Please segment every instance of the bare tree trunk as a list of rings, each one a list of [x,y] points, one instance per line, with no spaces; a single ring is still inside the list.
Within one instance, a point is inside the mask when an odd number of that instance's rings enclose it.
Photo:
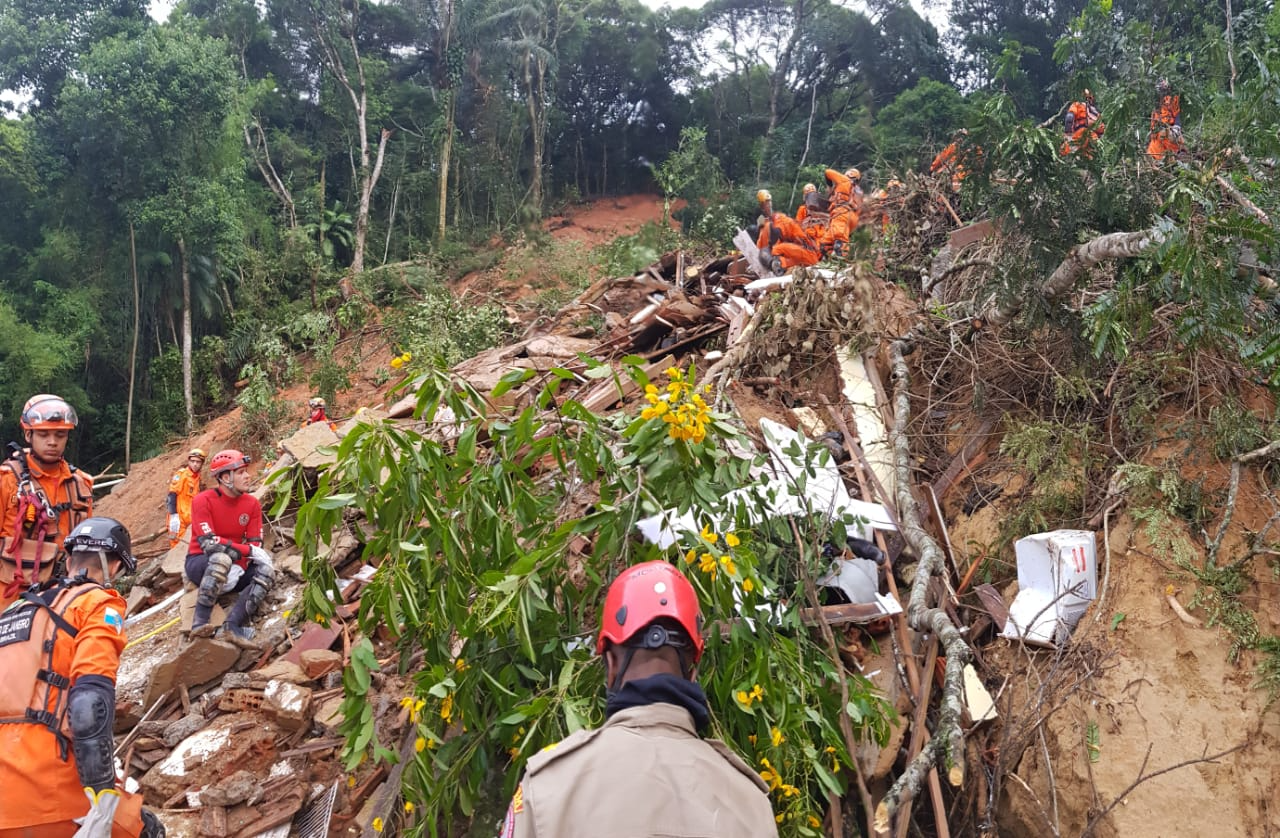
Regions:
[[[449,171],[451,162],[455,125],[454,121],[455,117],[456,93],[452,89],[446,94],[448,99],[445,115],[446,119],[444,134],[441,151],[438,225],[437,235],[440,242],[445,240],[447,227],[446,223],[448,202]]]
[[[362,152],[362,178],[360,199],[355,232],[355,253],[351,267],[352,273],[357,274],[364,270],[364,251],[368,232],[371,195],[381,173],[387,143],[392,131],[388,129],[382,129],[375,165],[371,174],[367,173],[368,152]]]
[[[184,239],[179,237],[177,244],[179,250],[181,279],[183,298],[182,323],[182,367],[183,391],[186,414],[186,433],[190,435],[194,426],[193,394],[192,385],[192,335],[191,290],[188,255]]]
[[[298,226],[295,203],[290,192],[272,164],[265,134],[256,118],[252,122],[256,139],[251,134],[249,125],[242,126],[246,145],[263,178],[281,203],[285,210],[289,228],[293,229]]]
[[[130,218],[130,242],[134,312],[133,334],[130,360],[128,397],[126,411],[125,454],[125,470],[127,474],[131,464],[131,436],[136,374],[136,364],[140,327],[140,298],[139,281],[137,269],[135,229],[134,221]]]
[[[1106,234],[1072,248],[1063,261],[1053,273],[1041,286],[1040,293],[1044,299],[1051,301],[1071,290],[1085,270],[1099,262],[1110,259],[1133,258],[1164,242],[1164,232],[1154,227],[1147,230]],[[1008,323],[1021,309],[1024,300],[1020,296],[1001,307],[995,305],[994,301],[990,301],[980,318],[990,325],[999,326]]]
[[[1233,18],[1231,0],[1225,0],[1226,22],[1226,33],[1227,55],[1230,70],[1229,85],[1230,96],[1234,99],[1234,85],[1237,75],[1234,59],[1233,33],[1232,16]]]
[[[526,93],[526,101],[533,141],[531,182],[530,189],[530,203],[540,217],[542,210],[543,186],[542,180],[543,152],[542,116],[540,114],[545,108],[540,98],[540,93],[535,89],[533,69],[534,57],[530,51],[525,51],[523,64]]]

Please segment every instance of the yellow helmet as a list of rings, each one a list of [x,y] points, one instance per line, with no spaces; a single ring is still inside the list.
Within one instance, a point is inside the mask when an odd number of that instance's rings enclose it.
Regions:
[[[309,400],[309,407],[314,409],[327,407],[325,400],[320,397],[314,397]]]
[[[851,180],[856,181],[860,180],[861,176],[860,170],[855,167],[851,167],[844,172],[845,176]]]
[[[771,193],[768,190],[762,189],[757,192],[757,201],[761,204],[769,203],[772,199]]]
[[[803,194],[806,195],[817,191],[816,185],[812,183],[806,183],[803,187]]]
[[[207,459],[207,453],[202,449],[197,447],[190,450],[188,455],[188,459],[193,458]]]

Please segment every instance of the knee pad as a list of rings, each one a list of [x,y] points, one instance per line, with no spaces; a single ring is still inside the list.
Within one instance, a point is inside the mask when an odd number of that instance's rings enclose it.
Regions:
[[[218,551],[210,554],[208,564],[199,585],[197,600],[198,604],[205,607],[212,607],[221,591],[225,587],[232,564],[232,559],[227,553]]]

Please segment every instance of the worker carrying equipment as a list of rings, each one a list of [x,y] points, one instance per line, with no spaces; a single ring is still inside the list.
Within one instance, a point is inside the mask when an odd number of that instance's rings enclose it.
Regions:
[[[115,679],[125,642],[125,600],[109,586],[117,573],[136,570],[129,532],[115,519],[94,516],[81,521],[64,541],[68,573],[48,586],[26,593],[0,616],[0,758],[0,838],[24,836],[75,836],[79,838],[163,838],[164,828],[151,812],[142,809],[142,797],[118,788],[114,760]]]
[[[62,541],[79,522],[93,513],[92,477],[66,462],[63,456],[71,433],[78,426],[78,417],[73,407],[58,395],[42,394],[31,397],[25,404],[20,419],[27,447],[0,462],[0,610],[15,600],[21,591],[32,584],[49,582],[55,574],[55,563],[62,558]]]
[[[207,455],[202,448],[194,448],[189,451],[186,464],[180,468],[172,475],[166,500],[166,508],[169,515],[168,526],[170,537],[170,550],[180,542],[191,521],[191,504],[194,497],[201,489],[201,473]]]
[[[771,195],[768,190],[760,189],[757,194],[762,216],[757,242],[762,265],[776,276],[798,265],[813,265],[820,260],[820,252],[817,243],[808,236],[801,225],[784,213],[773,211]]]
[[[757,773],[723,743],[700,737],[712,718],[705,694],[695,679],[704,648],[703,623],[696,592],[681,572],[665,561],[652,561],[625,569],[609,587],[602,610],[603,622],[596,648],[606,661],[606,723],[598,729],[581,730],[531,758],[508,809],[499,838],[595,838],[602,835],[732,836],[736,838],[775,838],[777,827],[765,784]]]

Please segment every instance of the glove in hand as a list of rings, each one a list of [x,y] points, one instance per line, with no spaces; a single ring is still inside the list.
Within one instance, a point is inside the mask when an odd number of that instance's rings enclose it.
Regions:
[[[168,527],[171,534],[177,535],[181,529],[181,522],[178,514],[174,513],[169,515]]]
[[[106,789],[96,793],[92,788],[85,787],[84,791],[91,807],[84,816],[73,821],[81,826],[72,838],[110,838],[116,810],[121,800],[120,793],[114,789]]]

